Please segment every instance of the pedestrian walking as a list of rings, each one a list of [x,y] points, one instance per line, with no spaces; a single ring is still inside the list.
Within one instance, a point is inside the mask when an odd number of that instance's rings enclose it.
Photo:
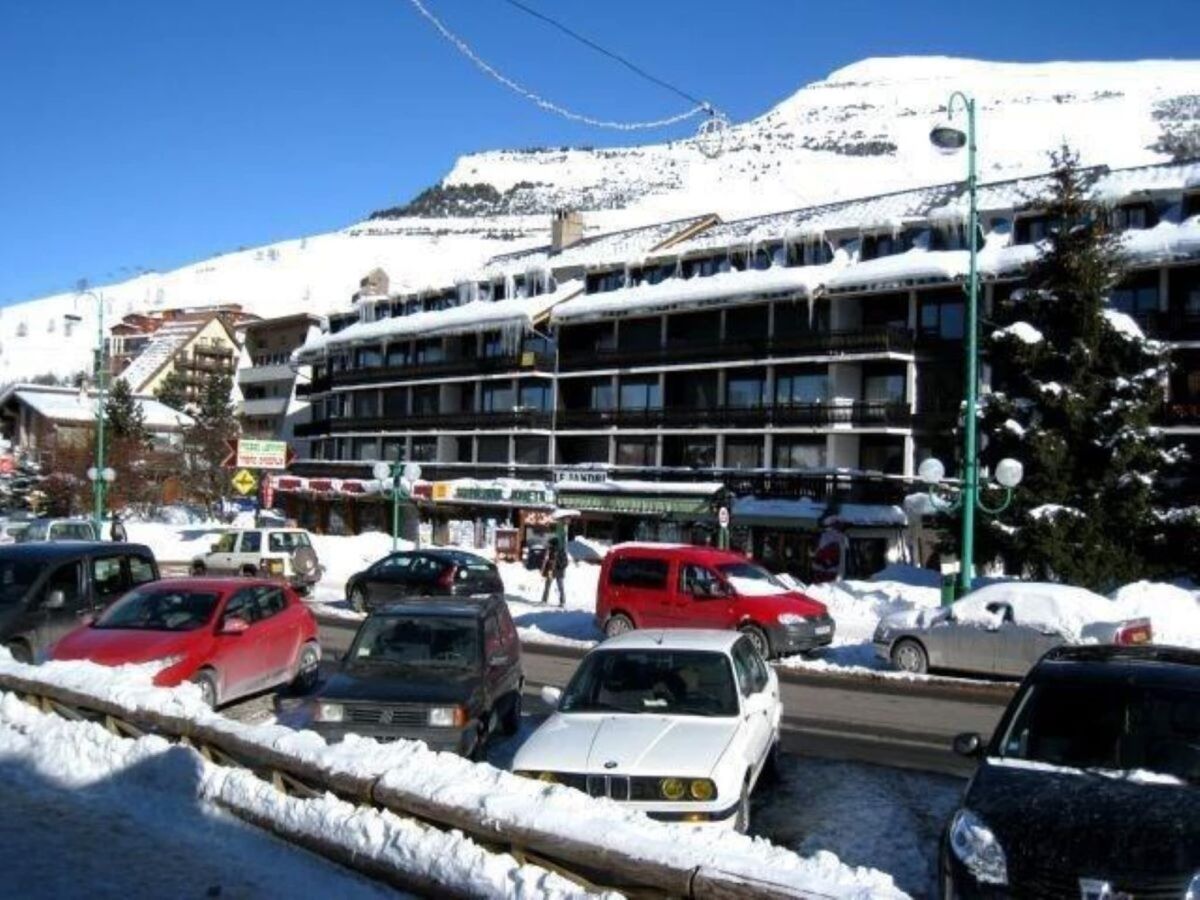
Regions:
[[[128,541],[126,529],[118,513],[112,514],[112,521],[110,529],[110,539],[114,542],[124,542]]]
[[[558,537],[554,536],[549,539],[545,556],[542,564],[541,573],[544,579],[544,588],[541,602],[544,606],[549,601],[552,584],[557,583],[560,607],[565,606],[565,593],[564,578],[568,560],[566,551]]]

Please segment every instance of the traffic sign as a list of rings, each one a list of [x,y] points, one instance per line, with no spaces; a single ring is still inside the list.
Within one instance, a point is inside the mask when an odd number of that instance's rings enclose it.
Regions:
[[[719,508],[718,515],[718,523],[720,527],[727,528],[730,523],[730,514],[728,508],[724,506]]]
[[[240,493],[244,495],[249,495],[257,489],[258,481],[254,474],[246,469],[241,469],[233,476],[232,481],[233,487]]]

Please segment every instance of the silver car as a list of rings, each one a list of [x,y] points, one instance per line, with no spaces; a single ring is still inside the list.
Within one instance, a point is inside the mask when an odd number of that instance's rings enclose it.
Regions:
[[[1002,676],[1022,677],[1049,649],[1064,644],[1136,644],[1152,642],[1151,622],[1147,619],[1119,619],[1119,608],[1110,600],[1080,588],[1053,584],[1012,582],[990,585],[975,591],[945,609],[911,610],[882,617],[873,637],[875,654],[902,671],[919,675],[933,668]]]

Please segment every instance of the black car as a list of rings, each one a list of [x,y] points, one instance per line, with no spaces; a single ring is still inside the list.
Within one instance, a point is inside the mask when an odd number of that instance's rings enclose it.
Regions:
[[[1032,669],[1011,702],[987,748],[977,734],[956,737],[956,751],[983,758],[944,834],[941,856],[942,891],[946,897],[1079,898],[1200,898],[1200,651],[1164,647],[1079,646],[1052,650]]]
[[[105,608],[133,587],[159,578],[159,572],[154,556],[148,547],[136,544],[100,542],[46,542],[0,546],[0,642],[20,661],[29,662],[40,658],[53,643]]]
[[[459,550],[433,549],[393,553],[376,562],[367,569],[352,576],[346,584],[346,600],[357,611],[369,611],[387,603],[409,598],[443,596],[466,597],[501,597],[504,592],[503,582],[495,565],[482,557]]]
[[[352,733],[381,740],[407,739],[422,740],[432,748],[475,758],[482,752],[488,738],[495,733],[513,734],[519,727],[523,681],[519,639],[505,602],[498,599],[466,600],[440,599],[396,604],[370,615],[361,625],[337,672],[321,687],[312,704],[311,726],[333,740]]]

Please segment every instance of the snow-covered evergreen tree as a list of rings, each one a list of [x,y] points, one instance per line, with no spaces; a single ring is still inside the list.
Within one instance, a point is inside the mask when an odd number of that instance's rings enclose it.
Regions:
[[[1182,459],[1153,422],[1162,401],[1168,363],[1163,346],[1146,338],[1131,318],[1110,308],[1106,299],[1123,275],[1120,239],[1109,229],[1107,211],[1091,200],[1075,154],[1065,147],[1053,157],[1053,191],[1045,209],[1053,225],[1044,253],[1028,272],[1027,286],[993,312],[995,323],[983,342],[991,357],[993,390],[983,405],[981,431],[987,436],[984,466],[1010,455],[1025,462],[1026,476],[1009,510],[1000,517],[981,519],[981,559],[998,552],[1009,570],[1039,579],[1063,580],[1100,589],[1159,573],[1173,562],[1166,546],[1179,515],[1170,511],[1169,476]]]

